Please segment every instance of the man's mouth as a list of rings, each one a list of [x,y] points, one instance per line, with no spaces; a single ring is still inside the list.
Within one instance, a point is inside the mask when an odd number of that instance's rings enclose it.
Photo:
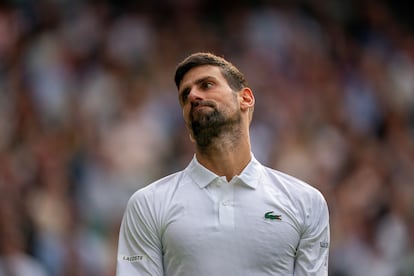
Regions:
[[[192,104],[192,110],[202,109],[207,107],[214,108],[214,104],[213,104],[209,102],[196,102]]]
[[[194,111],[206,108],[213,108],[211,106],[207,105],[198,105],[193,107],[193,111]]]

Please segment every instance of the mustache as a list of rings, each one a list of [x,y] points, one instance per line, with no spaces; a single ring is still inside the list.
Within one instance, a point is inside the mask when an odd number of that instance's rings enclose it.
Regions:
[[[191,108],[199,106],[207,106],[214,107],[216,106],[213,102],[209,101],[195,101],[197,102],[192,102],[191,104]]]
[[[202,106],[206,106],[215,108],[215,106],[214,102],[209,101],[205,101],[199,100],[201,101],[192,102],[191,105],[191,109],[195,108],[196,107]]]

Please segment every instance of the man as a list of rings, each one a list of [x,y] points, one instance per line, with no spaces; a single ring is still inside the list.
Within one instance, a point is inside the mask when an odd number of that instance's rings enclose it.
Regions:
[[[257,161],[251,152],[249,129],[255,101],[254,96],[242,73],[230,63],[222,58],[209,53],[194,53],[178,65],[175,75],[175,82],[178,89],[178,97],[191,140],[195,142],[196,151],[193,159],[184,170],[163,178],[136,192],[129,201],[121,226],[118,251],[117,276],[149,275],[188,276],[207,276],[313,275],[327,275],[329,235],[329,218],[327,204],[320,192],[302,181],[262,165]]]

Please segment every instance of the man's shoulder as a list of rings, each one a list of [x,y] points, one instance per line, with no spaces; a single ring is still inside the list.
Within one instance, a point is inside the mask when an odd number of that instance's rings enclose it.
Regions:
[[[179,179],[181,178],[184,171],[177,171],[179,172],[172,173],[156,180],[136,191],[132,196],[132,198],[137,198],[149,196],[153,194],[157,194],[159,196],[163,195],[163,193],[168,193],[168,191],[174,189],[176,185],[180,183]]]
[[[318,198],[324,200],[322,193],[318,189],[307,182],[287,173],[268,167],[264,167],[267,177],[269,181],[268,184],[279,190],[290,194],[300,198],[305,198],[309,197]]]
[[[277,196],[279,203],[283,205],[293,213],[297,214],[296,218],[303,218],[299,221],[306,222],[308,217],[314,218],[314,222],[318,216],[328,217],[328,209],[327,202],[324,196],[317,188],[306,182],[289,174],[270,168],[266,168],[267,178],[266,184],[269,192]]]

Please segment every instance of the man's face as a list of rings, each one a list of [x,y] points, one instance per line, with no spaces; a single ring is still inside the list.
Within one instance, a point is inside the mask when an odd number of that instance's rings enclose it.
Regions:
[[[219,67],[207,65],[203,65],[192,69],[185,74],[181,82],[179,89],[179,100],[183,110],[183,116],[192,137],[196,142],[198,146],[206,147],[211,143],[213,138],[217,137],[225,131],[235,131],[241,120],[240,108],[238,98],[238,93],[232,90],[223,76]]]

